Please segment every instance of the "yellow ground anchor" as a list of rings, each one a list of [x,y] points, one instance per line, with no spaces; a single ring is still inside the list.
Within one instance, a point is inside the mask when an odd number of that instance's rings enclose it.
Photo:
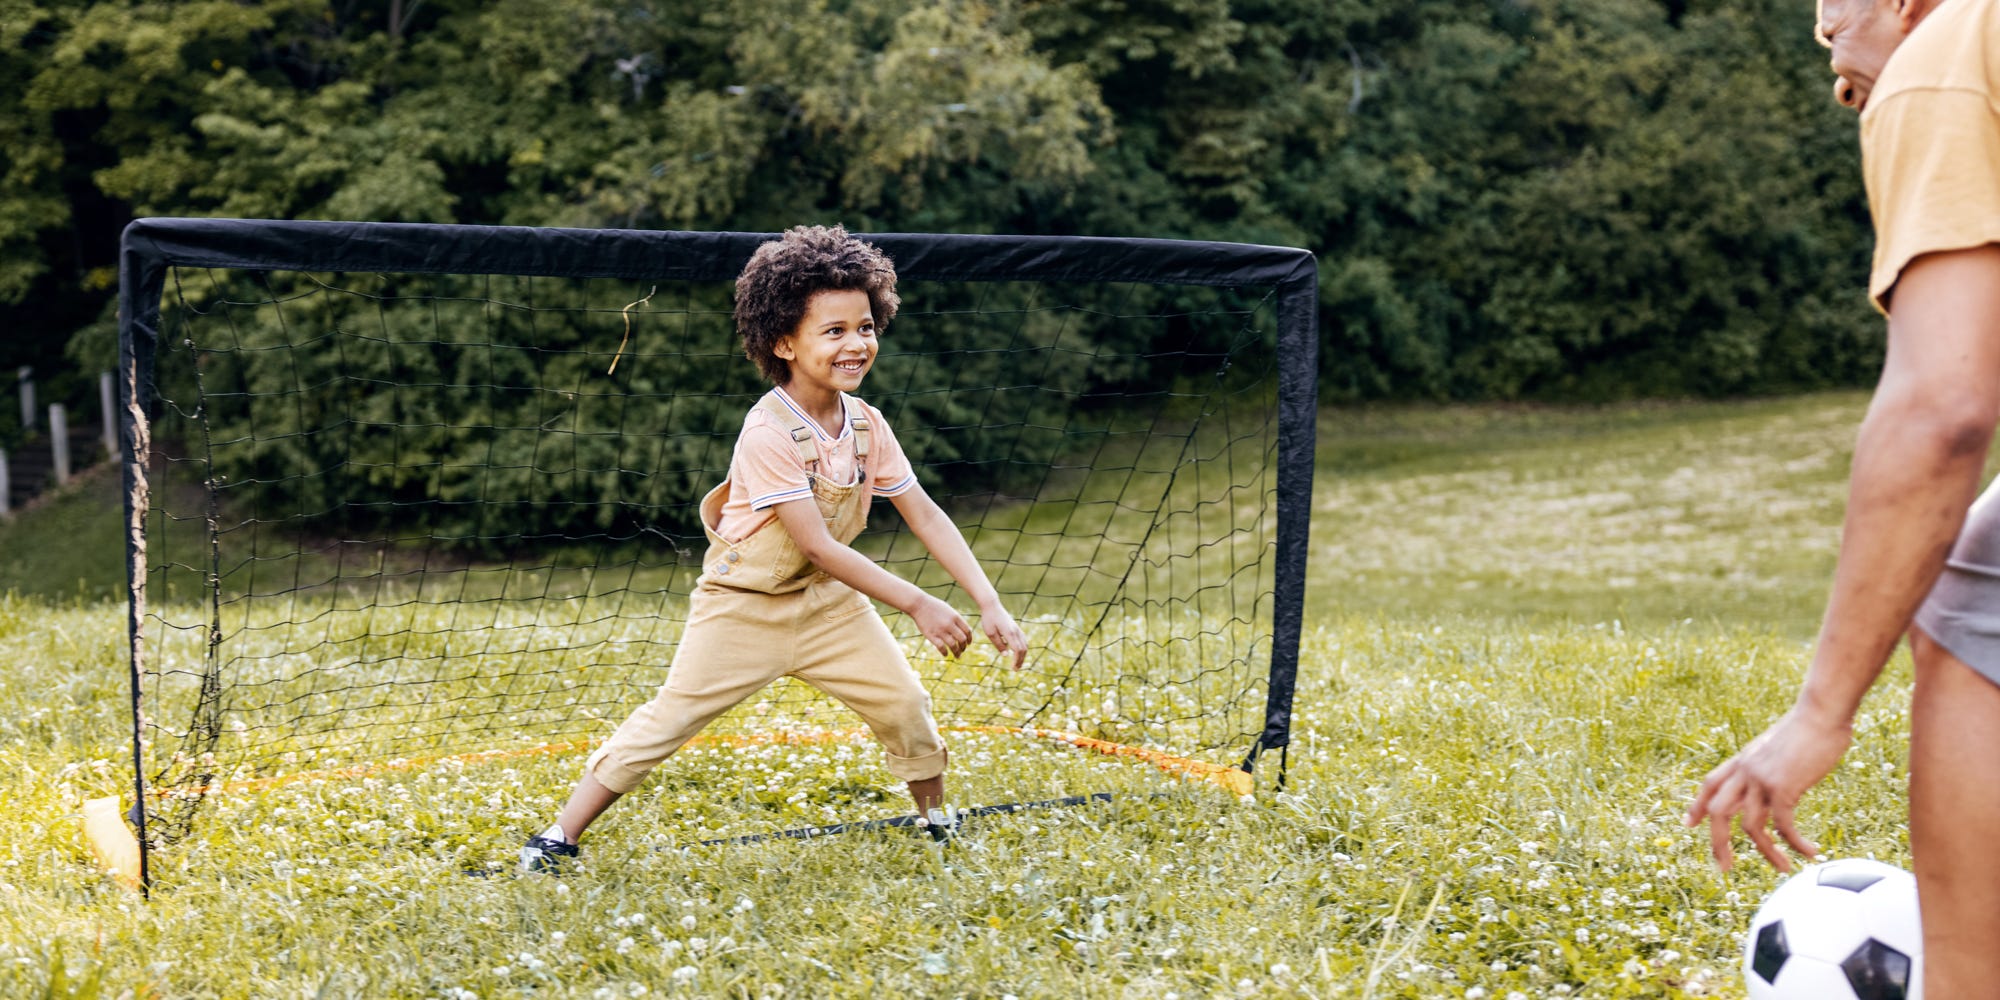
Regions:
[[[263,790],[308,781],[345,780],[419,769],[440,763],[479,764],[502,760],[589,750],[595,741],[583,740],[515,748],[430,756],[224,782],[191,789],[153,789],[155,796],[170,797]],[[1052,729],[990,725],[957,725],[942,727],[943,731],[1025,736],[1059,742],[1106,755],[1136,758],[1176,776],[1213,784],[1239,796],[1254,794],[1253,775],[1239,768],[1190,759],[1154,750]],[[758,734],[701,734],[690,745],[740,747],[770,745],[808,745],[852,740],[866,735],[866,729],[787,731]],[[116,800],[109,800],[116,820]]]
[[[140,852],[136,837],[124,821],[117,796],[89,799],[83,805],[83,829],[91,850],[101,868],[129,889],[138,890],[140,886]]]

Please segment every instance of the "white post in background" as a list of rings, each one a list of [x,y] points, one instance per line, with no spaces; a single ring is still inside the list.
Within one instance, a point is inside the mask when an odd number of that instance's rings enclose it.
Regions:
[[[55,480],[59,486],[67,483],[70,477],[71,467],[66,412],[64,404],[55,403],[49,405],[49,415],[51,442],[53,447]]]
[[[101,437],[107,461],[114,461],[119,457],[118,438],[118,430],[114,421],[116,392],[112,372],[100,372],[99,387],[100,393]]]
[[[9,475],[9,467],[7,453],[4,449],[0,449],[0,517],[7,516],[10,512],[10,499],[11,485]]]
[[[19,390],[21,425],[24,432],[32,434],[37,426],[36,417],[37,411],[33,380],[33,368],[29,366],[20,366],[17,372],[17,378]]]

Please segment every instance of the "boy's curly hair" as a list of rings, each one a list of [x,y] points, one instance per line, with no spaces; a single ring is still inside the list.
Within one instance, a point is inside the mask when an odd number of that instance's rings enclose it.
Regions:
[[[895,290],[896,274],[891,260],[876,247],[850,236],[842,226],[794,226],[777,239],[759,246],[736,281],[735,321],[747,356],[773,384],[783,385],[790,381],[789,363],[773,354],[776,343],[795,332],[804,317],[809,299],[818,292],[856,290],[866,292],[878,332],[896,315],[900,300]]]

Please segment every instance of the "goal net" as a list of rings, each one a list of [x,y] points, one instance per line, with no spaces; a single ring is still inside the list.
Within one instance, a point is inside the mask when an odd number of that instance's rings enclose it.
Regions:
[[[125,232],[121,290],[122,430],[128,503],[134,751],[143,839],[156,844],[184,833],[212,791],[438,759],[579,751],[602,739],[665,679],[704,546],[697,501],[724,476],[741,418],[766,387],[742,353],[731,320],[733,278],[765,235],[149,218]],[[1316,354],[1314,259],[1303,251],[1247,245],[1083,238],[867,235],[896,262],[904,304],[859,395],[882,410],[931,493],[959,525],[1032,642],[1026,670],[1014,672],[981,641],[956,662],[939,659],[902,615],[886,616],[929,688],[941,729],[1029,733],[1141,757],[1196,775],[1241,781],[1261,752],[1288,745],[1310,503]],[[729,713],[704,735],[723,744],[814,739],[859,727],[843,708],[802,683],[783,681]],[[857,549],[971,612],[888,504],[876,504]]]

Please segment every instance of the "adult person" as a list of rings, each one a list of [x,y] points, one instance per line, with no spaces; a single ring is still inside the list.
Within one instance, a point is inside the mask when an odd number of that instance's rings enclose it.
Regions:
[[[1685,818],[1689,826],[1708,820],[1713,856],[1725,870],[1732,864],[1731,823],[1734,818],[1760,853],[1782,871],[1792,866],[1771,830],[1799,853],[1819,853],[1796,826],[1794,809],[1803,792],[1829,773],[1849,743],[1855,711],[1903,634],[1908,633],[1915,667],[1910,760],[1910,834],[1924,928],[1924,990],[1932,998],[2000,997],[2000,858],[1992,846],[2000,825],[2000,486],[1973,501],[2000,410],[2000,110],[2000,0],[1821,0],[1816,33],[1832,52],[1836,100],[1860,112],[1863,170],[1877,237],[1868,293],[1889,320],[1884,368],[1856,442],[1840,553],[1825,616],[1804,682],[1788,712],[1705,779]]]

